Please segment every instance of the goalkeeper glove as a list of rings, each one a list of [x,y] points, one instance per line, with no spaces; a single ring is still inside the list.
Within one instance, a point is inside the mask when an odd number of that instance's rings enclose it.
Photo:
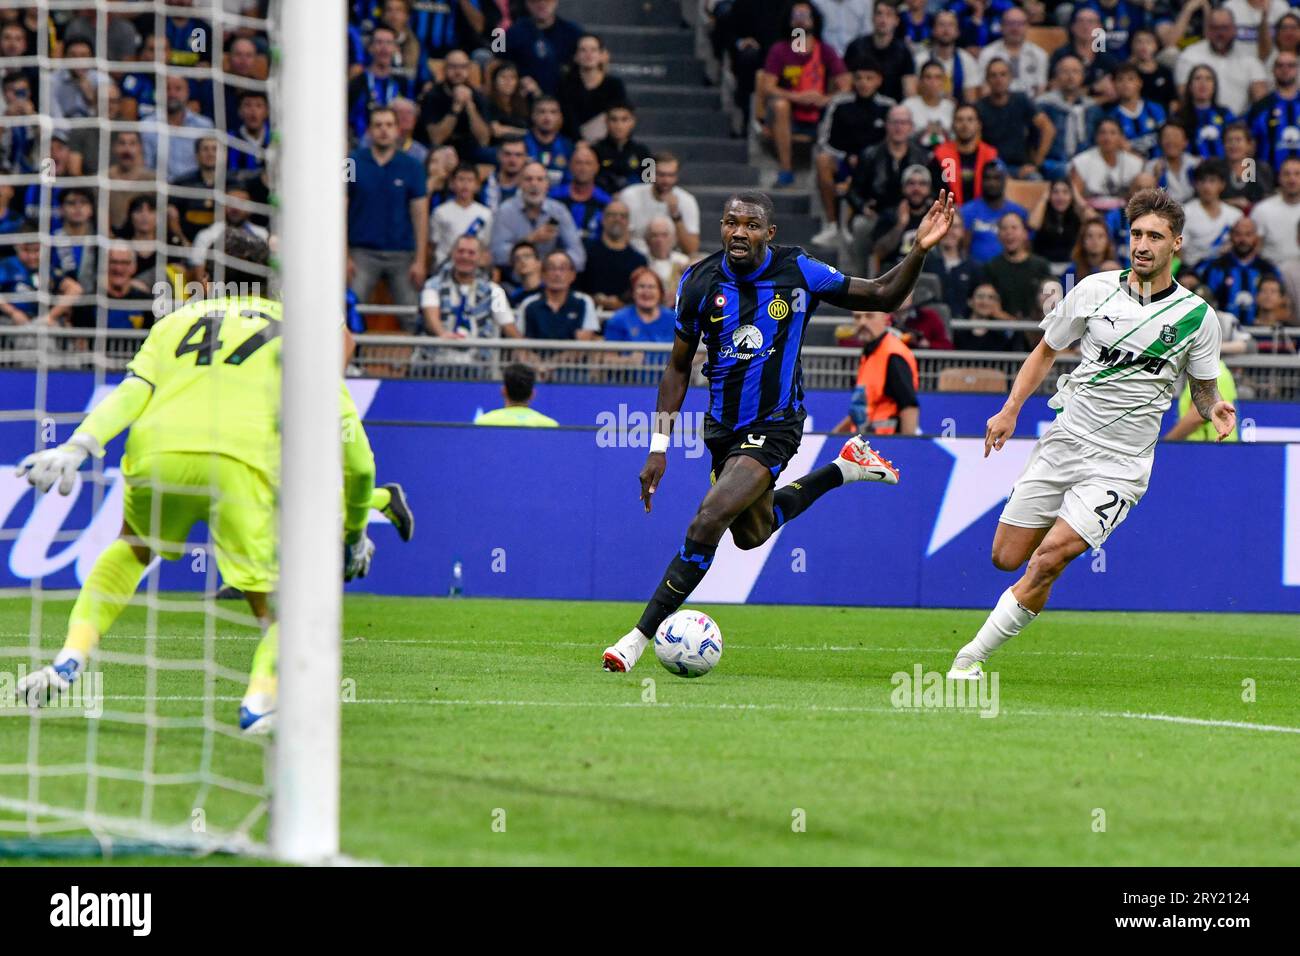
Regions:
[[[350,544],[344,543],[343,565],[344,569],[344,582],[351,581],[357,578],[363,578],[367,575],[375,549],[373,542],[363,534],[357,542]]]
[[[74,485],[76,472],[87,457],[92,454],[103,454],[95,438],[85,434],[74,434],[68,442],[55,448],[43,450],[26,456],[19,465],[16,474],[20,477],[26,476],[29,482],[42,492],[48,492],[57,480],[59,493],[65,496],[70,493]]]

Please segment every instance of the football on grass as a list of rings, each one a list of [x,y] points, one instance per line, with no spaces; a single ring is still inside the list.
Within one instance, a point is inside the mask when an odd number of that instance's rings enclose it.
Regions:
[[[682,609],[665,619],[657,629],[654,640],[655,653],[661,664],[674,674],[685,677],[699,677],[709,672],[719,661],[723,648],[723,638],[716,624],[710,616],[700,611]]]

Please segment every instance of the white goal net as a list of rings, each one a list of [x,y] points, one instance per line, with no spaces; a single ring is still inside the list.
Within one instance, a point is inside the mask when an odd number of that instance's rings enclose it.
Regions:
[[[279,184],[284,18],[337,9],[332,29],[342,50],[342,7],[337,0],[5,0],[0,8],[0,60],[4,97],[0,126],[0,537],[0,744],[0,854],[222,850],[262,852],[269,846],[273,781],[292,760],[276,759],[270,737],[241,733],[239,707],[264,626],[241,598],[224,595],[212,528],[203,520],[189,530],[177,560],[151,560],[129,604],[106,631],[76,680],[35,710],[18,690],[25,676],[55,661],[69,634],[69,616],[96,560],[124,531],[123,437],[82,466],[70,494],[35,492],[15,467],[26,454],[64,444],[89,411],[116,387],[154,322],[187,302],[236,292],[276,298],[293,278],[276,267],[229,260],[222,237],[235,230],[260,237],[274,253],[285,235]],[[155,473],[146,542],[168,538],[162,502],[178,491]],[[208,491],[214,503],[245,509],[238,491],[213,479]],[[284,335],[285,382],[292,382],[294,336]],[[186,339],[188,348],[202,366],[205,340]],[[340,301],[321,327],[337,335]],[[227,281],[256,274],[252,290]],[[281,564],[293,552],[275,541]],[[279,393],[263,399],[280,408]]]

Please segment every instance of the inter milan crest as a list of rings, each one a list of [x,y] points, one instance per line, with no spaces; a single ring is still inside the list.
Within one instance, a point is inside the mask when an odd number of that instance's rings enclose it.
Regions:
[[[790,311],[789,304],[778,296],[772,300],[767,309],[769,316],[773,319],[779,321],[787,317]]]
[[[1161,328],[1160,337],[1161,342],[1168,346],[1173,345],[1176,340],[1176,330],[1174,326],[1166,324]]]

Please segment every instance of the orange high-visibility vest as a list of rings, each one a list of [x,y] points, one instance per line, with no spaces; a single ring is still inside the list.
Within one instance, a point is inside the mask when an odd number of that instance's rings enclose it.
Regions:
[[[964,195],[961,173],[961,156],[954,141],[948,141],[935,148],[934,155],[940,170],[940,176],[944,181],[942,185],[953,194],[954,203],[959,206],[982,196],[982,183],[984,168],[998,157],[997,149],[981,140],[977,147],[974,168],[973,195]]]
[[[905,360],[911,370],[914,389],[919,389],[919,376],[917,362],[911,350],[895,335],[887,331],[875,349],[860,360],[856,384],[864,389],[867,407],[867,416],[864,432],[874,434],[893,434],[897,432],[899,411],[896,401],[884,392],[890,356],[899,355]]]

